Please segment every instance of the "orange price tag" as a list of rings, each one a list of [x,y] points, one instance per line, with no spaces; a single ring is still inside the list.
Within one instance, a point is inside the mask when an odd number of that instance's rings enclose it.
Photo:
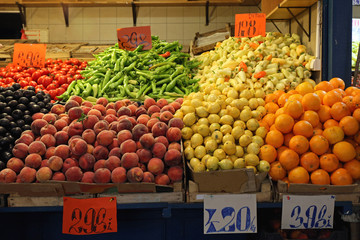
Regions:
[[[45,66],[46,44],[24,44],[16,43],[15,45],[14,43],[13,63],[19,65],[23,67],[43,67]]]
[[[137,27],[121,28],[117,29],[117,33],[119,48],[131,51],[136,49],[139,45],[144,45],[142,50],[147,50],[152,48],[151,31],[150,26],[140,26],[142,27]]]
[[[266,14],[262,13],[251,13],[247,14],[236,14],[235,17],[235,37],[252,37],[260,35],[265,36],[266,32]]]
[[[89,199],[76,199],[68,197],[63,197],[63,234],[82,235],[99,234],[104,233],[117,232],[117,215],[116,198],[114,197],[93,198]]]

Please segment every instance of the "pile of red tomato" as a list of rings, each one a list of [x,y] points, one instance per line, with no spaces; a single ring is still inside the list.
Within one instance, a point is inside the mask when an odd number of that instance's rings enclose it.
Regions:
[[[72,81],[83,78],[79,73],[86,68],[87,63],[86,61],[82,62],[75,58],[72,58],[68,60],[63,60],[59,59],[55,60],[51,59],[47,59],[43,68],[23,67],[9,63],[6,67],[0,68],[0,87],[7,87],[11,86],[15,83],[19,83],[22,88],[26,88],[29,86],[35,86],[36,92],[41,91],[50,94],[52,99],[57,100],[56,96],[59,96],[66,91],[67,87]]]

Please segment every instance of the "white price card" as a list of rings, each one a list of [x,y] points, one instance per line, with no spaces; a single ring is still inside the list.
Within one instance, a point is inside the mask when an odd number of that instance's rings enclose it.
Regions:
[[[204,234],[216,234],[239,233],[257,233],[257,215],[256,194],[225,194],[223,195],[204,195]]]
[[[314,196],[294,195],[284,195],[282,205],[282,212],[281,229],[316,229],[333,228],[333,220],[335,200],[335,195],[318,195]]]

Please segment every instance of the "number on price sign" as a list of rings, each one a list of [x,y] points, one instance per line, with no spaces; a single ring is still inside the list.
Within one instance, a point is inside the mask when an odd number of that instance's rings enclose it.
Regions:
[[[13,63],[19,65],[23,67],[43,67],[45,66],[46,44],[23,44],[17,43],[14,45],[13,62]]]
[[[117,33],[119,48],[132,51],[132,50],[136,49],[139,45],[143,45],[143,50],[147,50],[152,48],[151,31],[150,26],[144,26],[140,27],[135,27],[123,28],[117,29]]]
[[[227,195],[204,195],[204,234],[214,234],[237,233],[257,233],[257,222],[256,199],[256,194],[229,194]]]
[[[266,15],[263,13],[251,13],[247,14],[236,14],[235,17],[235,37],[252,37],[260,35],[265,36],[266,32]]]
[[[63,234],[81,235],[100,234],[102,233],[117,232],[117,220],[116,197],[109,197],[86,199],[76,199],[68,197],[64,197],[63,216]]]
[[[333,228],[333,219],[335,200],[335,196],[331,195],[311,196],[289,195],[284,195],[283,198],[282,214],[281,229],[312,229]]]

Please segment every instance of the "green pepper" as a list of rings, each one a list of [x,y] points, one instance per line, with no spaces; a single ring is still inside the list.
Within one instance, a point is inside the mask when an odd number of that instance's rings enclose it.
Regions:
[[[91,96],[96,97],[97,97],[98,89],[98,84],[94,84],[93,86],[92,84],[92,89],[93,95]]]
[[[91,91],[92,91],[92,87],[90,83],[86,83],[85,85],[86,87],[84,91],[82,93],[82,97],[84,97],[84,98],[90,95]]]

